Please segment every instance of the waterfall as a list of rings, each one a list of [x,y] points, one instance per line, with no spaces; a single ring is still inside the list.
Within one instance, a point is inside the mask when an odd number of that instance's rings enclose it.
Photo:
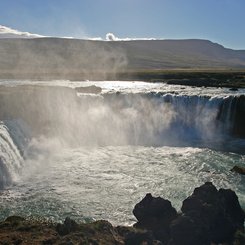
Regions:
[[[128,135],[137,135],[141,139],[137,142],[147,142],[147,137],[152,141],[147,143],[163,144],[185,142],[192,140],[207,141],[212,141],[221,140],[225,137],[231,136],[235,121],[236,107],[237,97],[217,97],[193,95],[186,95],[154,93],[147,94],[108,94],[103,98],[105,99],[104,103],[109,107],[113,108],[113,111],[116,115],[124,113],[123,121],[128,121],[129,128],[131,128],[131,133]],[[134,112],[132,115],[132,109]]]
[[[3,123],[5,122],[0,121],[0,187],[1,189],[10,184],[16,180],[18,176],[18,171],[20,170],[23,160],[18,148],[15,144],[13,140],[10,135],[8,127]]]
[[[117,145],[140,145],[151,146],[174,145],[178,146],[187,145],[203,145],[211,147],[214,142],[219,144],[234,136],[241,137],[245,136],[244,127],[245,123],[244,96],[240,95],[224,94],[209,94],[203,95],[196,92],[188,93],[184,91],[167,91],[127,92],[109,91],[94,95],[83,93],[78,93],[72,88],[40,86],[32,86],[18,88],[8,88],[8,92],[12,91],[13,97],[4,92],[0,98],[0,117],[5,124],[0,127],[7,129],[13,141],[21,152],[26,147],[19,147],[25,143],[21,130],[12,130],[18,128],[11,123],[6,124],[6,118],[16,122],[16,117],[23,121],[28,126],[26,131],[32,133],[27,138],[36,138],[42,137],[47,141],[46,146],[51,138],[69,147]]]

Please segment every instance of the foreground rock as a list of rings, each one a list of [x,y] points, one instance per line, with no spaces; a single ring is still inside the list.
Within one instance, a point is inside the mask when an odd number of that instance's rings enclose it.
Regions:
[[[29,220],[16,216],[12,216],[0,223],[0,244],[62,244],[113,245],[214,245],[245,245],[244,223],[245,215],[239,204],[236,193],[229,189],[217,189],[212,183],[208,182],[194,190],[193,194],[183,201],[183,204],[181,209],[182,213],[177,214],[176,210],[172,207],[171,202],[160,197],[154,197],[148,193],[143,200],[136,205],[133,212],[138,221],[133,227],[124,227],[122,226],[114,227],[107,221],[102,220],[87,224],[79,223],[67,217],[63,224],[57,224],[41,221],[33,220]]]
[[[139,222],[134,225],[139,228],[143,228],[152,231],[153,239],[160,240],[163,244],[174,245],[200,245],[221,244],[233,244],[235,237],[235,233],[238,231],[243,231],[244,227],[245,214],[238,201],[238,198],[233,190],[227,189],[223,189],[217,190],[215,186],[210,182],[208,182],[203,185],[195,189],[192,195],[183,201],[183,204],[181,209],[182,213],[177,214],[170,202],[159,197],[155,198],[148,194],[146,196],[140,203],[136,204],[133,212]]]
[[[183,201],[182,210],[183,214],[171,223],[171,244],[178,245],[178,244],[185,245],[211,244],[211,242],[218,244],[221,243],[226,243],[230,244],[234,239],[235,231],[243,229],[244,220],[245,216],[244,212],[241,208],[236,195],[232,190],[224,189],[217,190],[215,186],[212,183],[208,182],[203,185],[195,189],[192,195]]]
[[[172,207],[171,202],[160,197],[154,198],[149,192],[143,199],[143,200],[136,205],[133,212],[138,221],[134,226],[138,228],[141,228],[152,231],[156,239],[164,241],[169,239],[169,232],[170,224],[176,217],[177,219],[177,214],[176,210]]]

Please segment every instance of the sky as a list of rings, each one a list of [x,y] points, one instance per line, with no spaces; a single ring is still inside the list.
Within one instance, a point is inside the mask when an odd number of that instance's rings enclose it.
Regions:
[[[245,49],[245,0],[0,0],[0,25],[6,26],[16,30],[48,36],[83,38],[93,38],[98,37],[105,38],[107,33],[111,33],[120,38],[145,38],[168,39],[190,39],[194,38],[203,39],[207,39],[221,44],[228,48],[239,49]]]

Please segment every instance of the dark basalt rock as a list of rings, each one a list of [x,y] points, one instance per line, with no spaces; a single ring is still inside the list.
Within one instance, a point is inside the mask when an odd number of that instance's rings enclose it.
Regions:
[[[160,197],[154,197],[149,193],[137,204],[136,204],[133,210],[133,214],[134,214],[138,221],[137,226],[143,227],[146,228],[154,228],[160,226],[169,226],[170,222],[175,218],[176,218],[177,214],[176,209],[172,207],[171,202]]]
[[[191,216],[183,215],[180,216],[172,222],[170,227],[171,233],[170,240],[168,245],[208,245],[211,243],[210,242],[207,237],[207,233],[205,227],[202,223],[198,222],[199,218],[197,213],[196,213]]]
[[[235,166],[230,170],[232,171],[240,174],[245,175],[245,168],[240,166]]]
[[[217,190],[215,186],[210,182],[206,182],[205,184],[195,189],[192,195],[184,200],[181,209],[182,213],[178,214],[169,201],[159,197],[155,198],[151,194],[147,194],[142,201],[137,204],[134,209],[133,212],[138,221],[135,225],[135,227],[145,229],[152,232],[153,236],[152,240],[156,239],[167,245],[209,245],[213,243],[216,244],[231,244],[237,231],[244,229],[244,225],[245,215],[239,203],[238,198],[234,191],[227,189],[223,189]]]
[[[134,227],[146,229],[152,231],[155,239],[160,241],[165,242],[169,240],[169,226],[172,220],[174,220],[177,216],[176,210],[172,207],[171,202],[160,197],[153,197],[149,192],[139,203],[135,205],[133,212],[138,221],[134,226]]]
[[[207,239],[207,245],[211,242],[219,243],[226,242],[230,242],[233,240],[236,230],[242,228],[243,226],[245,216],[243,211],[241,208],[236,195],[233,191],[230,190],[220,189],[219,192],[211,182],[208,182],[203,185],[195,189],[192,195],[183,201],[183,204],[181,209],[185,216],[190,217],[188,218],[194,220],[194,226],[200,227],[202,235],[203,233]],[[182,226],[172,226],[170,231],[174,234],[178,229],[183,230]],[[193,238],[194,237],[190,236],[190,245]],[[204,243],[202,242],[200,243],[196,243],[196,245]],[[182,243],[175,243],[176,245]]]
[[[245,218],[245,214],[239,203],[238,198],[235,192],[229,189],[220,189],[219,192],[220,199],[223,205],[222,206],[224,207],[224,211],[227,217],[236,229],[243,229],[244,222]]]

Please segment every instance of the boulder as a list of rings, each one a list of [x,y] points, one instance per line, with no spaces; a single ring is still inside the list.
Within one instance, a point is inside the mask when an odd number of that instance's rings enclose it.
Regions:
[[[177,217],[177,213],[175,209],[176,208],[173,208],[170,201],[162,198],[160,197],[154,197],[149,193],[137,204],[136,204],[133,210],[133,214],[134,214],[138,221],[138,225],[145,228],[153,228],[158,226],[162,226],[164,227],[169,226],[170,222],[175,218]]]
[[[134,226],[134,227],[151,231],[153,235],[154,239],[161,241],[165,244],[169,239],[169,235],[170,233],[169,228],[171,221],[177,217],[176,209],[172,207],[171,202],[160,197],[153,197],[149,192],[139,203],[135,205],[133,212],[138,221]]]
[[[128,239],[128,244],[134,243],[137,241],[143,241],[158,240],[162,242],[162,244],[175,245],[200,245],[221,244],[231,244],[234,240],[236,232],[244,229],[244,225],[245,215],[239,203],[238,198],[234,191],[227,189],[218,189],[210,182],[206,182],[206,183],[194,189],[193,193],[183,201],[181,209],[182,213],[181,214],[177,214],[176,210],[172,207],[171,202],[160,197],[154,197],[149,193],[137,204],[135,206],[133,212],[138,221],[134,226],[134,227],[152,232],[152,238],[149,233],[131,233],[125,234]]]
[[[177,234],[183,234],[183,224],[193,230],[192,226],[197,227],[194,234],[196,234],[198,238],[202,234],[205,238],[206,242],[223,243],[232,241],[236,230],[242,228],[243,226],[245,216],[243,211],[241,208],[236,195],[234,191],[222,189],[218,191],[214,185],[210,182],[206,182],[205,184],[195,189],[192,195],[183,201],[183,204],[181,209],[185,218],[181,217],[176,221],[172,222],[170,230],[173,241]],[[180,235],[179,240],[189,240],[189,244],[192,244],[192,242],[195,238],[192,233],[184,232],[182,239]],[[181,243],[176,242],[172,244],[176,245]],[[204,242],[199,244],[205,244]]]
[[[200,221],[200,217],[198,217],[198,213],[196,213],[191,216],[189,215],[182,215],[180,216],[171,223],[170,229],[171,231],[169,245],[210,245],[210,240],[208,239],[207,232],[203,223],[201,222]]]
[[[235,192],[229,189],[220,189],[219,192],[220,199],[225,212],[226,216],[230,221],[235,228],[236,229],[243,229],[245,217],[245,214],[243,210],[240,205],[238,198]]]

